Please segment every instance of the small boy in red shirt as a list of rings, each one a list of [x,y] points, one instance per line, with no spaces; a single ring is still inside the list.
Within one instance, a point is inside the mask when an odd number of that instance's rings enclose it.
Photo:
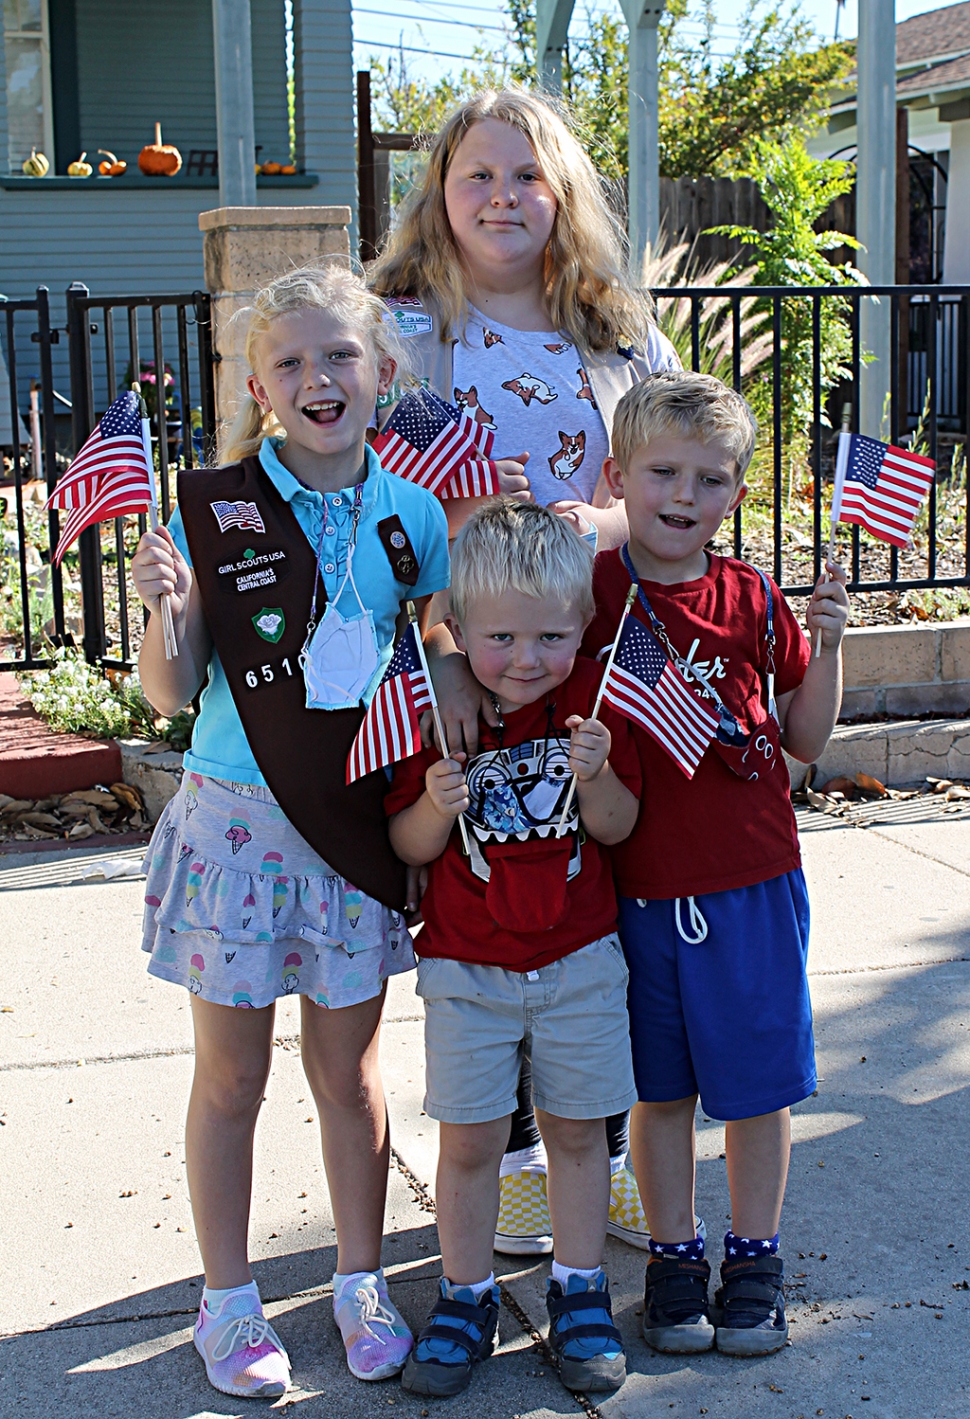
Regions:
[[[611,1189],[605,1120],[635,1101],[626,999],[628,974],[616,934],[616,902],[608,851],[632,830],[639,807],[640,769],[630,724],[608,709],[591,719],[602,668],[576,654],[593,614],[591,550],[564,520],[540,506],[502,497],[481,507],[464,526],[453,551],[449,627],[496,711],[498,728],[480,722],[477,754],[424,752],[399,765],[386,803],[392,844],[404,862],[429,868],[417,985],[426,1009],[427,1113],[440,1121],[440,1151],[436,1190],[443,1269],[441,1293],[404,1372],[403,1387],[420,1394],[452,1395],[467,1386],[474,1363],[492,1354],[500,1302],[490,1263],[499,1203],[499,1166],[509,1135],[523,1051],[531,1058],[537,1116],[549,1157],[548,1186],[555,1253],[547,1294],[551,1336],[564,1385],[582,1391],[614,1389],[625,1379],[625,1359],[602,1266]],[[560,836],[573,774],[578,783]],[[456,820],[462,815],[469,849],[465,854]]]
[[[593,656],[612,643],[632,580],[639,588],[632,613],[651,628],[720,718],[720,729],[690,779],[646,730],[635,731],[643,772],[644,807],[634,832],[612,851],[619,895],[620,934],[630,971],[629,1006],[638,1102],[633,1114],[630,1150],[651,1234],[643,1323],[647,1343],[664,1352],[691,1353],[713,1347],[732,1355],[771,1354],[787,1340],[778,1229],[790,1154],[790,1106],[810,1095],[816,1086],[811,1008],[806,973],[809,909],[782,750],[807,763],[819,757],[835,724],[841,701],[841,642],[848,612],[844,572],[832,563],[816,587],[806,617],[810,637],[822,636],[817,658],[776,586],[746,563],[709,552],[705,547],[746,494],[744,475],[755,445],[756,422],[742,397],[711,376],[679,371],[655,375],[627,393],[616,408],[612,455],[603,468],[612,493],[626,505],[630,529],[628,546],[597,556],[594,577],[597,612],[583,643]],[[694,1221],[694,1116],[698,1095],[707,1114],[726,1121],[726,1156],[733,1214],[712,1314],[707,1294],[710,1271]]]

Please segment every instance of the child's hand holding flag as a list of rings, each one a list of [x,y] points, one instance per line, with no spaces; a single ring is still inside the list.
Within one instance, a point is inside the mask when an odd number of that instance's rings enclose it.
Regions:
[[[157,500],[147,412],[139,390],[126,391],[113,401],[52,492],[45,510],[56,508],[67,513],[54,555],[54,566],[59,566],[67,550],[85,529],[104,520],[132,513],[149,513],[153,530],[158,528]],[[167,659],[179,655],[167,595],[159,599]]]

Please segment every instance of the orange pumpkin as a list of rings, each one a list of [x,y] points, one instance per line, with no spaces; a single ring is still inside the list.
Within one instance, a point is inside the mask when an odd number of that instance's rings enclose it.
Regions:
[[[172,176],[179,172],[182,165],[181,154],[175,146],[162,144],[161,123],[155,122],[155,143],[144,146],[139,155],[138,165],[141,172],[148,176],[163,175]]]
[[[98,166],[99,175],[112,177],[120,175],[126,171],[127,165],[125,161],[119,161],[113,153],[108,150],[98,150],[99,153],[104,155],[104,160]]]
[[[263,175],[279,175],[281,171],[281,164],[271,161],[265,162],[261,165],[261,171]]]
[[[287,164],[280,167],[280,175],[295,175],[297,171],[295,165]]]

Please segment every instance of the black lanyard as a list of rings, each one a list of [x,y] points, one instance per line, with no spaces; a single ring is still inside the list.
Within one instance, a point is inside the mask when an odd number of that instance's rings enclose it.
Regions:
[[[629,554],[629,543],[621,547],[621,556],[626,569],[637,589],[638,600],[644,610],[654,634],[666,651],[671,660],[686,678],[697,682],[703,694],[714,702],[722,721],[722,731],[739,732],[737,719],[720,698],[707,676],[678,653],[669,638],[664,625],[656,615],[643,589]],[[766,599],[766,672],[768,683],[769,712],[773,712],[775,667],[774,652],[776,640],[773,623],[773,598],[770,581],[760,569],[755,568],[764,588]]]

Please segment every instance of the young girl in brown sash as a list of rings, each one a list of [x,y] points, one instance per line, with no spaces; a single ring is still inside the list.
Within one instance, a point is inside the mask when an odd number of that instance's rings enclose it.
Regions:
[[[151,973],[190,989],[197,1060],[186,1129],[187,1170],[206,1283],[194,1336],[212,1385],[230,1395],[270,1398],[289,1389],[289,1357],[264,1314],[246,1255],[255,1126],[270,1069],[276,996],[300,993],[302,1058],[318,1113],[338,1246],[333,1305],[352,1374],[371,1381],[399,1371],[413,1342],[387,1291],[380,1265],[389,1145],[377,1054],[386,978],[415,964],[404,920],[404,870],[389,848],[382,804],[382,773],[345,785],[347,752],[389,660],[403,601],[413,599],[422,613],[448,581],[447,529],[440,503],[423,489],[386,473],[364,438],[376,404],[402,370],[401,342],[382,302],[348,271],[336,266],[287,274],[256,295],[250,315],[248,397],[230,436],[226,466],[179,475],[179,506],[167,530],[144,535],[131,567],[137,591],[152,612],[139,661],[144,690],[158,711],[173,715],[206,685],[181,788],[158,823],[148,855],[144,939]],[[158,608],[167,594],[180,653],[167,660]]]

